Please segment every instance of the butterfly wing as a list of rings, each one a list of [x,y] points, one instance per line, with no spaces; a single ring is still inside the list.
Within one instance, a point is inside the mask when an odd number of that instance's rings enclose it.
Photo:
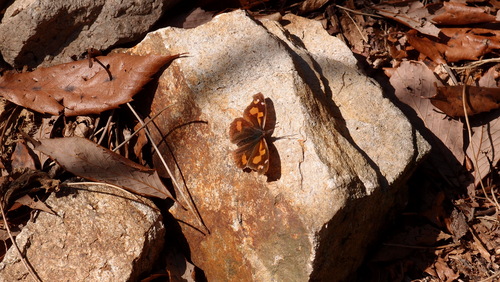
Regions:
[[[269,152],[267,143],[265,138],[261,138],[252,143],[248,143],[242,146],[235,150],[233,155],[236,163],[238,167],[243,169],[247,167],[258,172],[260,174],[265,174],[269,167]]]
[[[258,140],[255,142],[243,144],[240,148],[239,146],[233,153],[234,160],[238,168],[244,169],[244,168],[248,167],[249,161],[253,153],[254,149],[258,144]]]
[[[260,174],[265,174],[267,171],[269,167],[269,152],[267,142],[265,138],[261,138],[257,146],[255,146],[248,162],[247,167],[257,171]]]
[[[259,128],[255,127],[251,122],[243,118],[237,118],[231,123],[229,133],[231,142],[240,146],[251,143],[254,144],[263,136],[263,131]]]
[[[246,108],[243,114],[243,118],[237,118],[230,124],[230,141],[238,146],[233,155],[236,163],[239,168],[250,168],[257,171],[260,174],[264,174],[267,172],[269,165],[269,153],[264,131],[267,112],[266,102],[262,93],[258,93],[253,96],[253,100],[250,105]]]
[[[253,96],[253,100],[249,106],[245,110],[243,116],[246,120],[250,122],[256,127],[264,130],[265,126],[266,119],[267,113],[267,109],[265,99],[262,93],[258,93]]]

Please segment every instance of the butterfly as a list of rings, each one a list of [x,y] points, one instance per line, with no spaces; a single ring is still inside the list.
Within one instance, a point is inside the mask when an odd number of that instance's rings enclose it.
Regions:
[[[268,171],[269,165],[269,151],[266,139],[267,133],[265,129],[267,113],[267,109],[265,99],[262,93],[258,93],[253,96],[253,100],[243,113],[243,117],[237,118],[231,123],[229,133],[231,142],[237,145],[238,147],[233,153],[234,159],[238,167],[243,169],[248,168],[256,171],[260,174],[264,174]]]

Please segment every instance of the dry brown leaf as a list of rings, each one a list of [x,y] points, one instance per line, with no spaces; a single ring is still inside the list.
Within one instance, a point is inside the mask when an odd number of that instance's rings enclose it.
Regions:
[[[492,119],[491,121],[483,125],[479,128],[475,130],[466,152],[471,159],[474,165],[474,183],[476,187],[482,179],[487,176],[490,171],[492,166],[496,166],[500,160],[500,155],[496,149],[500,147],[500,120],[497,112],[497,118]]]
[[[179,57],[181,55],[167,56],[154,55],[138,56],[123,54],[111,54],[107,56],[97,57],[108,69],[112,77],[111,81],[107,70],[95,62],[90,69],[88,59],[46,68],[39,68],[32,72],[18,73],[8,73],[0,78],[0,95],[14,103],[41,113],[49,113],[53,115],[65,114],[67,116],[97,114],[103,111],[116,108],[120,105],[131,101],[133,96],[142,89],[145,84],[151,80],[151,76],[158,71],[161,67]]]
[[[366,20],[364,16],[352,14],[345,12],[339,17],[339,22],[340,26],[343,31],[342,34],[351,46],[351,50],[356,53],[363,53],[366,48],[366,40],[369,38],[368,29],[362,28],[367,26]],[[348,1],[344,4],[346,4],[347,8],[354,9],[354,5],[353,1]]]
[[[41,139],[38,144],[35,140],[35,149],[49,156],[57,162],[68,171],[78,176],[95,181],[103,182],[121,187],[125,189],[141,195],[156,197],[164,199],[167,198],[175,199],[173,197],[163,184],[156,171],[135,163],[128,159],[94,143],[89,140],[79,137],[69,137],[65,138]]]
[[[500,108],[500,88],[491,88],[471,86],[466,86],[465,103],[468,116],[491,111],[492,110]],[[463,105],[463,98],[464,85],[458,86],[445,86],[437,87],[436,95],[430,97],[432,104],[448,115],[454,117],[461,117],[465,115]]]
[[[409,44],[418,51],[431,59],[438,64],[444,64],[447,62],[455,62],[463,60],[476,60],[482,56],[500,48],[500,32],[496,30],[473,28],[441,28],[442,34],[438,40],[421,36],[415,30],[411,30],[406,33]]]
[[[18,141],[15,148],[13,153],[11,156],[11,167],[12,169],[21,168],[28,168],[34,170],[36,170],[36,166],[34,157],[32,155],[32,150],[28,147],[26,145],[23,141]]]
[[[407,51],[405,47],[406,43],[406,36],[399,32],[399,30],[393,27],[392,27],[388,29],[387,40],[388,50],[390,57],[398,61],[402,61],[403,59],[408,57]]]
[[[418,31],[423,34],[426,34],[432,36],[437,37],[440,31],[436,26],[426,19],[432,15],[428,11],[421,2],[417,1],[410,2],[406,1],[401,2],[386,4],[381,4],[372,7],[381,15],[390,18]]]
[[[497,64],[488,69],[488,70],[485,74],[480,77],[477,84],[481,87],[498,87],[497,80],[499,76],[500,66],[500,64]]]
[[[141,130],[137,132],[137,133],[133,148],[134,156],[137,157],[140,163],[143,163],[143,148],[149,143],[145,130]],[[134,128],[134,131],[141,127],[141,124],[137,124]]]
[[[299,10],[304,13],[316,10],[320,8],[328,2],[328,0],[304,0],[300,6]]]
[[[433,24],[452,25],[463,25],[481,23],[497,23],[496,17],[490,14],[484,8],[467,6],[463,3],[451,2],[447,2],[432,4],[425,6],[419,1],[403,1],[389,4],[385,3],[372,7],[377,10],[379,14],[397,21],[424,34],[435,37],[438,37],[440,29]]]
[[[497,22],[495,16],[487,13],[489,12],[483,8],[468,6],[464,3],[452,2],[445,2],[427,5],[426,7],[432,15],[427,18],[436,24],[449,25],[464,25],[480,23],[493,23]]]
[[[51,214],[56,215],[56,213],[49,208],[45,203],[39,200],[35,201],[33,198],[26,194],[20,198],[15,200],[15,202],[25,206],[27,206],[33,209],[44,211]]]
[[[450,282],[455,281],[460,277],[459,273],[455,273],[448,265],[444,259],[440,257],[439,256],[437,260],[434,264],[435,270],[437,275],[441,282],[442,281]]]
[[[403,61],[399,67],[394,71],[390,79],[390,83],[395,88],[395,93],[399,100],[411,107],[429,130],[450,150],[459,162],[461,163],[464,157],[463,146],[463,125],[459,121],[444,119],[444,115],[438,113],[436,108],[432,105],[429,99],[422,98],[435,94],[435,83],[440,83],[434,75],[432,71],[428,69],[426,65],[421,62],[413,62]],[[439,146],[439,144],[434,143],[433,146]]]
[[[446,41],[447,48],[444,52],[446,58],[448,62],[454,62],[462,60],[475,60],[495,50],[500,49],[500,31],[498,30],[478,28],[444,28],[440,31],[450,40]]]
[[[407,40],[410,45],[422,54],[423,54],[438,64],[446,64],[446,60],[442,57],[447,47],[444,44],[436,42],[426,37],[420,37],[416,30],[411,30],[406,33]]]
[[[1,201],[4,206],[9,206],[14,203],[16,199],[30,192],[37,191],[41,189],[44,189],[48,191],[58,191],[60,181],[50,178],[46,172],[30,170],[30,169],[25,168],[18,170],[13,174],[8,177],[14,181],[8,180],[11,182],[6,183],[2,183],[2,188]]]

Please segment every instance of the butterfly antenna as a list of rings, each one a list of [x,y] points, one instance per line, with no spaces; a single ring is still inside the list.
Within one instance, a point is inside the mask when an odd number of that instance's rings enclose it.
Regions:
[[[298,139],[296,138],[291,138],[293,137],[297,135],[298,134],[290,134],[292,135],[288,135],[276,137],[271,137],[269,140],[272,142],[274,142],[281,139]]]

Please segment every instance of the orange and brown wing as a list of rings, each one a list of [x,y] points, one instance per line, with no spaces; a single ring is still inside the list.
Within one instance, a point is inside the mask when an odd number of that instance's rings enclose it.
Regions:
[[[265,99],[262,93],[258,93],[253,96],[253,100],[243,113],[243,118],[237,118],[231,123],[229,132],[230,136],[230,141],[238,146],[233,155],[236,163],[239,168],[250,168],[261,174],[265,174],[267,172],[269,165],[269,153],[264,131],[267,113],[267,109]]]
[[[269,167],[269,151],[266,139],[265,138],[261,138],[257,146],[255,146],[248,162],[247,167],[257,171],[260,174],[265,174],[267,171]]]
[[[252,143],[245,144],[244,146],[240,147],[234,151],[234,159],[238,167],[243,169],[248,167],[249,168],[256,171],[260,174],[265,174],[269,167],[269,151],[267,143],[264,137],[256,142]]]
[[[250,105],[246,108],[244,112],[243,117],[250,122],[255,126],[263,130],[265,127],[266,118],[267,114],[267,109],[265,99],[262,93],[258,93],[253,96],[253,100]]]
[[[259,128],[255,128],[251,122],[243,118],[236,118],[231,124],[229,129],[230,141],[235,144],[239,146],[250,143],[254,143],[256,139],[259,139],[261,135],[261,131]]]

